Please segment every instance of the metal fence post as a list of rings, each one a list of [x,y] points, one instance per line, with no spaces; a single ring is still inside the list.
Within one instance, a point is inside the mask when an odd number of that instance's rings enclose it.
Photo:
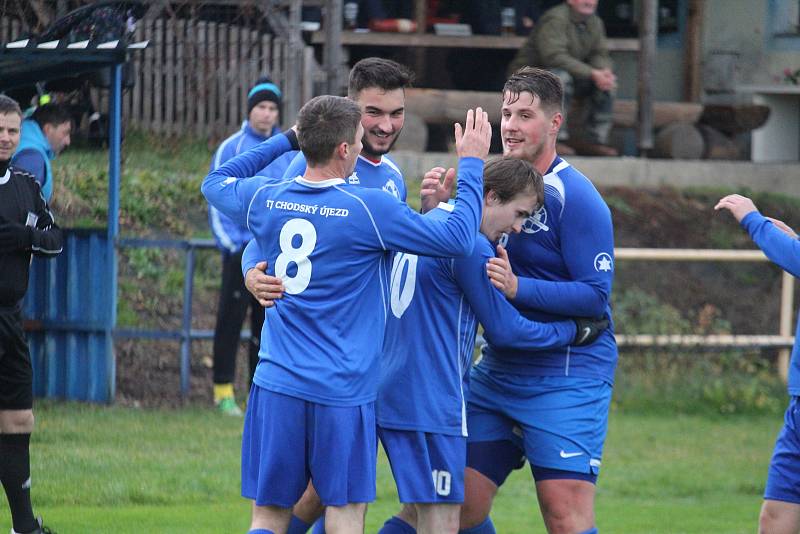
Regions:
[[[190,378],[191,341],[193,281],[193,277],[195,268],[195,247],[189,242],[186,255],[183,297],[183,316],[181,338],[180,382],[182,397],[186,398],[189,392]]]

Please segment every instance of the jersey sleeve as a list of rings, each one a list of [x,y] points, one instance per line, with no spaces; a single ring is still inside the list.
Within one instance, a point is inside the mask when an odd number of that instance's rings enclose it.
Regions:
[[[201,189],[209,204],[243,226],[247,225],[247,211],[250,203],[256,191],[264,184],[271,181],[265,177],[255,176],[257,172],[279,156],[292,148],[290,140],[284,134],[278,134],[253,148],[229,160],[219,167],[211,171],[204,180]]]
[[[24,149],[13,155],[12,163],[17,167],[26,171],[33,175],[41,187],[44,187],[44,183],[46,178],[46,168],[45,163],[40,153],[33,149]]]
[[[612,288],[614,255],[613,228],[609,209],[592,187],[587,187],[575,192],[575,197],[566,203],[561,220],[561,253],[571,278],[569,281],[551,281],[519,276],[518,292],[514,300],[519,304],[549,313],[571,317],[600,317],[606,312]]]
[[[483,161],[478,158],[462,158],[459,163],[458,178],[458,194],[454,208],[447,218],[438,221],[424,216],[414,211],[398,199],[379,190],[364,190],[371,198],[370,216],[380,247],[384,250],[398,251],[433,256],[465,256],[472,252],[479,227],[483,205],[482,184]]]
[[[250,269],[255,268],[256,264],[265,259],[256,240],[255,239],[251,239],[243,250],[241,262],[242,273],[244,277]]]
[[[35,212],[37,216],[37,221],[32,233],[32,239],[31,248],[34,255],[46,257],[52,257],[58,255],[62,250],[63,242],[62,233],[53,216],[44,198],[44,196],[39,185],[31,182],[31,186],[37,189],[37,193],[35,196]]]
[[[486,272],[486,263],[493,254],[489,242],[479,239],[474,251],[469,257],[452,260],[454,277],[479,321],[484,326],[484,336],[493,346],[514,349],[532,351],[569,345],[575,337],[576,329],[574,321],[563,321],[544,323],[529,320],[522,316],[491,283]]]
[[[769,259],[784,270],[796,277],[800,276],[800,241],[793,239],[778,228],[758,212],[751,212],[742,219],[741,224],[748,232],[755,243]]]

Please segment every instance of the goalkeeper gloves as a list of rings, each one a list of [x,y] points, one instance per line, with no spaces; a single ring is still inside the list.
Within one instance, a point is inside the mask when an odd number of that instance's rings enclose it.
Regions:
[[[574,339],[571,345],[578,346],[584,346],[593,343],[599,336],[609,325],[609,319],[605,317],[597,318],[574,318],[573,321],[575,322],[577,331]]]

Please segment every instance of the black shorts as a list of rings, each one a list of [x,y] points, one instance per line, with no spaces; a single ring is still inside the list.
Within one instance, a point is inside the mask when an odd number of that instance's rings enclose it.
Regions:
[[[32,391],[33,375],[29,350],[22,324],[21,312],[17,310],[0,308],[0,410],[16,410],[31,409],[33,397]]]

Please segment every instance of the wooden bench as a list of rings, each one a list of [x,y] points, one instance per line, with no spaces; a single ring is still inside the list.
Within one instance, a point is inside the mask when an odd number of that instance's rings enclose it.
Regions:
[[[342,34],[342,46],[377,46],[400,47],[462,48],[485,49],[504,49],[515,50],[521,48],[527,37],[515,36],[475,35],[471,36],[448,36],[425,33],[354,32],[345,30]],[[639,46],[638,39],[610,38],[608,42],[608,49],[613,52],[639,52]],[[317,31],[312,36],[312,44],[325,44],[325,32]]]

